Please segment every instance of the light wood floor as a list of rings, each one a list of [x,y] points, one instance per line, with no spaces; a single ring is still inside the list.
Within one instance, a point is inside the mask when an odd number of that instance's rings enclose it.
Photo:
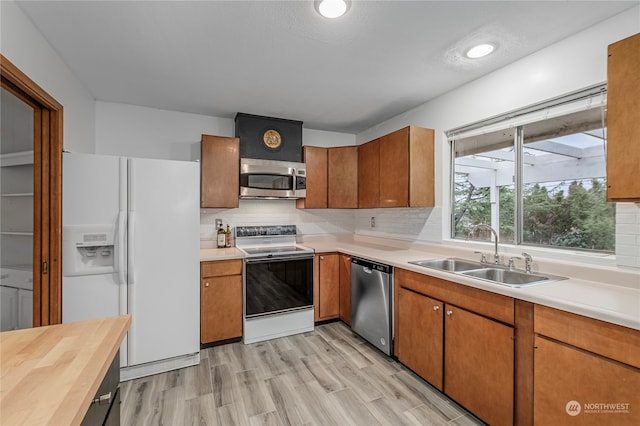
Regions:
[[[249,345],[237,343],[202,350],[200,365],[122,383],[121,425],[364,425],[477,425],[482,424],[403,366],[380,352],[355,334],[340,321],[315,327],[312,332]]]

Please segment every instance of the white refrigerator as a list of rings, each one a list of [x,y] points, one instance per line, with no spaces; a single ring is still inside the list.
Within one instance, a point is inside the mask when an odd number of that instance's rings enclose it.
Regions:
[[[194,162],[131,158],[73,153],[63,153],[63,247],[62,318],[64,323],[129,313],[132,317],[131,327],[121,347],[121,378],[125,380],[197,364],[199,359],[199,164]]]

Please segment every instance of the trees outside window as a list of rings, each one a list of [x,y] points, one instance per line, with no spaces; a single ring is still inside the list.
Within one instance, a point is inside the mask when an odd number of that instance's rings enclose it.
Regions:
[[[491,225],[498,233],[501,242],[519,244],[609,252],[613,252],[615,247],[615,204],[606,202],[605,138],[606,134],[601,108],[596,107],[508,128],[460,138],[451,137],[453,161],[452,238],[466,238],[472,225],[482,223]]]

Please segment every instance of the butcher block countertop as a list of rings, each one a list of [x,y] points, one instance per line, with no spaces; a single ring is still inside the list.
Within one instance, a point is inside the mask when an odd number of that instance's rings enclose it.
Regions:
[[[80,425],[131,323],[129,314],[109,318],[4,332],[0,333],[1,360],[0,365],[0,425]]]

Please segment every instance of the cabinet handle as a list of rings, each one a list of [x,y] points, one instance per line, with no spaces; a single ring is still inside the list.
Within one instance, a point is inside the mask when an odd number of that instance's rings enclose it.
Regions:
[[[108,394],[101,395],[93,400],[94,405],[95,404],[102,405],[110,404],[112,397],[112,396],[111,392],[106,393]]]
[[[205,282],[205,287],[209,287],[209,282]]]
[[[448,316],[451,316],[453,313],[453,311],[451,310],[449,310],[446,312]]]
[[[433,305],[433,310],[436,311],[437,311],[441,308],[437,305],[435,305],[434,307]]]
[[[324,256],[320,256],[320,260],[324,260]]]

